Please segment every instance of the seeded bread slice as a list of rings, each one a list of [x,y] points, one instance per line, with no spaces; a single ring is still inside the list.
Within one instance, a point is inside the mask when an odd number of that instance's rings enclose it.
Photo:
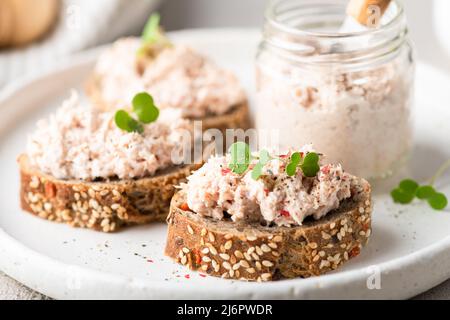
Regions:
[[[249,129],[251,126],[249,115],[249,111],[248,102],[246,101],[238,105],[234,106],[226,113],[222,115],[209,115],[203,118],[188,118],[188,120],[195,121],[202,121],[202,127],[203,131],[210,129],[218,129],[224,133],[226,129]],[[101,92],[101,80],[96,75],[92,75],[88,80],[85,87],[87,94],[95,106],[104,111],[108,111],[111,105],[104,101]]]
[[[100,182],[85,182],[77,180],[60,180],[31,168],[27,155],[21,155],[18,160],[20,171],[21,186],[20,193],[20,201],[23,209],[35,215],[48,220],[66,223],[74,227],[79,227],[93,229],[98,231],[109,232],[115,231],[124,225],[143,224],[155,221],[164,221],[169,211],[170,201],[175,191],[175,186],[180,184],[195,169],[201,165],[191,165],[179,166],[164,170],[151,177],[134,180],[123,180]]]
[[[309,220],[301,226],[291,227],[266,227],[259,224],[238,224],[231,221],[220,221],[200,216],[188,210],[184,191],[179,191],[172,200],[170,213],[167,220],[169,225],[165,254],[193,270],[199,270],[212,276],[253,281],[266,281],[284,278],[307,277],[320,275],[337,268],[350,259],[358,255],[362,247],[367,243],[371,233],[371,190],[369,182],[355,177],[352,182],[352,198],[343,201],[338,209],[331,212],[319,220]]]

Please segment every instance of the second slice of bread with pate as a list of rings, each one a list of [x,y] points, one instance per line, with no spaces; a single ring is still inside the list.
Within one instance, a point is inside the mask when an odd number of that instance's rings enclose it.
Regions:
[[[232,106],[231,106],[228,111],[222,114],[208,114],[203,117],[186,117],[187,120],[194,121],[202,121],[202,130],[205,131],[209,129],[219,129],[224,135],[227,129],[241,129],[248,130],[251,126],[251,122],[249,116],[249,109],[247,100],[240,103]],[[104,100],[101,93],[101,81],[98,76],[92,75],[85,86],[87,94],[95,106],[104,111],[108,111],[109,109],[110,103]]]
[[[163,108],[169,107],[182,109],[183,117],[191,121],[202,121],[202,130],[213,129],[220,129],[223,133],[227,129],[248,129],[250,124],[248,103],[244,91],[234,74],[218,66],[205,56],[193,49],[184,45],[173,44],[169,46],[164,46],[146,58],[136,53],[142,48],[143,44],[141,38],[124,38],[116,41],[100,55],[93,72],[86,84],[86,90],[89,97],[99,109],[108,111],[123,107],[123,101],[129,99],[128,95],[133,93],[137,90],[144,90],[152,94],[157,104]],[[142,59],[146,63],[139,63]]]
[[[265,281],[288,278],[317,276],[338,268],[348,260],[359,255],[363,246],[367,244],[371,233],[371,215],[372,211],[371,188],[368,182],[363,179],[346,174],[346,186],[348,193],[344,199],[340,200],[339,205],[317,218],[308,217],[299,225],[293,222],[286,211],[281,210],[280,224],[268,221],[251,219],[232,219],[234,215],[239,214],[235,205],[238,198],[236,196],[243,190],[238,187],[234,199],[229,190],[217,195],[214,182],[208,185],[207,198],[203,205],[193,205],[207,211],[213,208],[215,200],[221,202],[223,206],[227,206],[234,214],[224,213],[221,220],[217,217],[224,208],[220,206],[211,216],[199,214],[189,207],[188,193],[190,190],[186,185],[173,197],[169,216],[167,220],[169,226],[165,254],[179,263],[193,269],[210,275],[224,278],[257,281]],[[267,199],[276,195],[278,191],[274,190],[265,191]],[[244,202],[243,213],[249,213],[252,204]],[[255,194],[248,190],[241,197],[250,198]],[[197,175],[201,179],[208,173],[203,172]],[[231,177],[227,184],[233,183],[236,177]],[[296,210],[291,207],[291,215]],[[230,174],[228,169],[221,169]],[[194,184],[193,189],[200,188]],[[328,170],[326,166],[320,170]],[[255,210],[256,215],[262,215]],[[280,181],[288,179],[282,177]]]

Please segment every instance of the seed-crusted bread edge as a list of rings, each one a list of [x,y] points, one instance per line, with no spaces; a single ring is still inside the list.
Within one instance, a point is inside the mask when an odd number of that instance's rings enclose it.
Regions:
[[[18,159],[20,170],[20,201],[22,209],[44,219],[57,222],[66,223],[74,227],[86,228],[106,232],[113,232],[127,225],[144,224],[156,221],[164,221],[169,213],[170,200],[175,192],[175,187],[185,180],[200,164],[179,166],[163,170],[155,176],[133,180],[119,180],[100,182],[86,182],[75,180],[60,180],[31,168],[26,155],[21,155]]]
[[[352,182],[352,198],[342,202],[340,207],[319,220],[305,222],[302,226],[290,227],[266,227],[259,225],[244,225],[226,221],[218,221],[200,216],[187,210],[184,191],[179,191],[172,199],[170,214],[167,219],[169,226],[165,254],[181,264],[212,276],[252,281],[267,281],[288,278],[317,276],[336,269],[350,259],[359,255],[362,247],[367,244],[371,233],[371,215],[372,211],[371,190],[369,182],[355,177]]]
[[[210,115],[203,118],[187,118],[191,121],[202,121],[202,127],[203,131],[210,129],[219,129],[224,135],[227,129],[249,129],[251,126],[251,122],[249,116],[249,111],[248,102],[246,101],[238,105],[234,106],[226,113],[222,115]],[[103,100],[100,89],[101,83],[100,79],[95,75],[91,75],[85,85],[85,90],[87,95],[96,107],[103,111],[109,111],[109,104]]]

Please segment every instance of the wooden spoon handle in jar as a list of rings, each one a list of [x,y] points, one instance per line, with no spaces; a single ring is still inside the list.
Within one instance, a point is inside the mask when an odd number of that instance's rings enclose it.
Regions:
[[[384,13],[392,0],[350,0],[347,7],[347,15],[351,16],[357,21],[361,24],[370,27],[377,27]]]

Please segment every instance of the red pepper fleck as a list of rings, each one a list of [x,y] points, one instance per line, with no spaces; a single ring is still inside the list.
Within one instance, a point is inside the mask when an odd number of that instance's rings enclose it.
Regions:
[[[325,166],[321,169],[322,173],[327,174],[329,174],[330,170],[330,168],[327,164],[327,166]]]
[[[289,155],[287,154],[285,155],[279,155],[279,159],[280,158],[284,159],[289,157]]]
[[[264,190],[266,197],[269,193],[270,192],[269,189],[264,189]]]
[[[205,278],[207,276],[204,274],[199,274],[199,276]]]
[[[282,211],[281,209],[280,214],[285,217],[290,217],[290,215],[289,211],[283,210]]]
[[[360,254],[360,248],[357,246],[353,248],[349,253],[349,257],[351,258],[355,257]]]
[[[45,194],[47,198],[54,198],[56,195],[56,188],[54,184],[50,182],[46,182],[45,185]]]
[[[155,262],[153,260],[149,259],[148,258],[147,262],[151,263]]]
[[[198,249],[194,249],[193,251],[195,259],[196,264],[199,265],[200,265],[202,260],[201,261],[201,256],[199,251]]]
[[[190,275],[188,274],[187,273],[184,277],[187,279],[190,279]]]
[[[222,168],[221,172],[223,176],[227,175],[227,174],[231,173],[231,169],[227,168],[223,169]]]
[[[181,210],[186,211],[190,211],[190,209],[187,203],[183,203],[180,207]]]
[[[363,224],[362,226],[362,230],[366,232],[367,232],[369,228],[369,224]]]

